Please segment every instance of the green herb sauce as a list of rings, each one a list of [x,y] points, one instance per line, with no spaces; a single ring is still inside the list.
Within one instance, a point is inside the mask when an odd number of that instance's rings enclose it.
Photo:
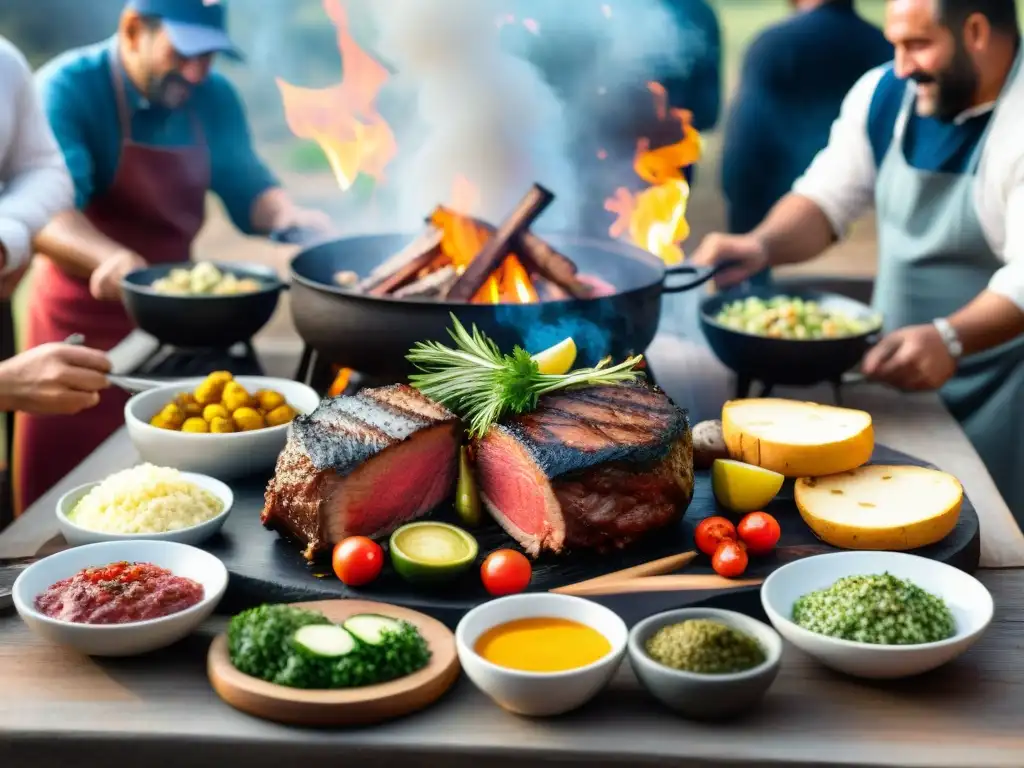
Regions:
[[[942,599],[929,593],[912,583],[885,573],[880,575],[851,576],[840,579],[828,588],[809,593],[799,598],[793,606],[792,617],[795,623],[810,631],[837,638],[859,642],[883,645],[913,645],[940,641],[953,636],[956,631],[955,619]]]
[[[707,674],[728,674],[744,671],[757,666],[765,661],[765,653],[756,640],[742,632],[716,621],[703,619],[692,619],[660,628],[646,643],[646,651],[655,661],[677,670]]]

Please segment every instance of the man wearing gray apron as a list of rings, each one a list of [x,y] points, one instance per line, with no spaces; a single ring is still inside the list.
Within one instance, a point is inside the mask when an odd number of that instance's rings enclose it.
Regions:
[[[793,189],[751,234],[740,236],[711,235],[692,257],[700,265],[738,259],[740,266],[722,273],[719,284],[732,285],[766,266],[803,262],[817,256],[874,203],[877,215],[879,253],[874,305],[884,318],[886,336],[865,358],[862,368],[867,377],[907,390],[937,390],[967,433],[1018,521],[1024,520],[1024,318],[1024,114],[1024,77],[1020,77],[1020,37],[1015,0],[888,0],[885,33],[896,49],[895,61],[864,76],[849,92],[828,143]]]

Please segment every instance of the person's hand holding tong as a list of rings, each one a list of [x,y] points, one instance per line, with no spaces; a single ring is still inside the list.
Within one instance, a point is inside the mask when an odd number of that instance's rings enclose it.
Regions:
[[[40,414],[73,414],[97,405],[100,399],[100,392],[110,385],[106,375],[111,369],[111,363],[103,351],[66,343],[50,343],[35,347],[0,363],[0,411],[21,411]]]

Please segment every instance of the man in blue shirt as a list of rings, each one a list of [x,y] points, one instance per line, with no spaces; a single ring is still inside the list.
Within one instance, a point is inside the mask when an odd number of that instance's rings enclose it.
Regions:
[[[816,155],[828,142],[830,126],[838,116],[843,99],[855,82],[867,71],[892,59],[894,50],[881,31],[858,15],[851,0],[791,0],[798,14],[764,31],[748,48],[742,67],[739,85],[726,124],[722,154],[722,187],[727,202],[728,232],[745,234],[757,226],[776,202],[784,196]],[[768,282],[769,272],[754,277],[756,282]]]
[[[31,289],[27,327],[28,347],[61,341],[73,333],[83,333],[91,347],[108,351],[133,329],[119,298],[122,276],[146,264],[188,261],[193,239],[203,225],[207,191],[218,194],[238,229],[253,235],[290,227],[329,228],[326,215],[296,206],[254,152],[241,100],[226,79],[210,70],[215,54],[240,57],[225,32],[225,9],[219,0],[131,0],[123,11],[116,35],[107,42],[66,53],[44,67],[38,76],[41,100],[74,183],[76,207],[57,216],[38,234],[34,243],[41,256]],[[123,394],[107,390],[96,408],[74,415],[43,418],[21,414],[16,431],[20,501],[25,508],[78,463],[122,423]]]

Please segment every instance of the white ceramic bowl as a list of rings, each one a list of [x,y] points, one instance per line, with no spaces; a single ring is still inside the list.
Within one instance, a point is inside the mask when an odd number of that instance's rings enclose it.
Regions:
[[[218,558],[200,549],[188,545],[166,541],[141,540],[104,542],[67,549],[36,562],[19,575],[11,590],[16,611],[35,633],[55,643],[72,648],[84,654],[98,656],[127,656],[145,653],[170,645],[187,636],[211,615],[224,593],[228,582],[228,571]],[[84,568],[101,566],[118,561],[146,562],[169,569],[176,575],[192,579],[203,585],[205,594],[202,601],[189,609],[157,619],[114,625],[89,625],[49,618],[34,608],[35,598],[59,580],[73,576]]]
[[[224,434],[176,432],[152,426],[148,422],[178,394],[192,390],[203,381],[203,377],[179,380],[172,384],[134,395],[125,405],[125,421],[130,438],[143,461],[184,471],[203,473],[221,479],[231,479],[259,472],[272,470],[286,441],[289,424],[246,432]],[[301,414],[308,414],[318,406],[321,400],[316,391],[302,383],[280,378],[238,376],[235,380],[251,392],[261,389],[270,389],[280,392],[291,406]]]
[[[626,625],[617,614],[597,603],[578,597],[549,593],[526,593],[494,599],[471,610],[465,615],[456,628],[456,644],[461,666],[477,687],[503,708],[518,714],[530,716],[553,716],[578,708],[604,688],[619,667],[626,650],[628,631]],[[476,653],[474,648],[480,636],[492,627],[514,620],[534,617],[562,618],[579,622],[599,631],[611,643],[611,650],[606,656],[586,666],[562,672],[546,673],[518,671],[493,664]]]
[[[635,625],[630,632],[628,651],[633,670],[644,687],[657,699],[670,708],[687,717],[698,719],[724,718],[740,714],[759,703],[776,678],[781,665],[783,642],[778,633],[762,621],[728,610],[699,607],[673,610],[651,616]],[[646,643],[660,628],[693,619],[708,619],[727,625],[755,639],[765,654],[765,661],[751,669],[729,674],[702,674],[674,669],[652,659],[646,651]]]
[[[93,530],[77,525],[68,516],[80,500],[99,483],[95,482],[82,485],[66,493],[58,502],[56,512],[59,527],[66,541],[73,546],[109,541],[161,540],[193,545],[197,545],[210,538],[220,530],[230,513],[233,503],[233,493],[228,486],[212,477],[184,471],[183,478],[216,496],[224,506],[222,512],[209,520],[186,528],[159,533],[121,534]]]
[[[992,596],[984,586],[972,576],[949,565],[910,554],[892,552],[858,551],[821,555],[791,562],[772,573],[764,583],[761,592],[762,604],[771,622],[783,637],[827,666],[853,676],[878,679],[898,678],[919,674],[936,668],[958,657],[980,637],[992,620],[994,609]],[[884,646],[838,639],[812,632],[791,621],[793,602],[806,593],[828,587],[844,576],[880,574],[885,572],[909,581],[944,600],[954,617],[957,626],[955,635],[947,640],[919,645]]]

